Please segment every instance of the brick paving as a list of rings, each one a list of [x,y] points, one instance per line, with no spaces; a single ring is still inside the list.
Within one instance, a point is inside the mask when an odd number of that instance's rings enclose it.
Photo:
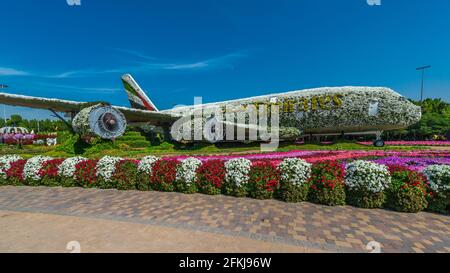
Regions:
[[[224,196],[190,195],[172,193],[104,190],[73,188],[18,187],[5,186],[0,188],[0,210],[34,212],[112,220],[171,227],[240,237],[327,251],[342,252],[367,252],[366,245],[373,240],[380,243],[382,252],[450,252],[450,216],[427,213],[406,214],[383,210],[366,210],[347,206],[343,207],[329,207],[308,203],[290,204],[273,200],[257,200]]]
[[[290,253],[321,252],[319,250],[293,245],[270,242],[242,237],[225,235],[214,233],[130,222],[51,214],[30,212],[4,211],[0,210],[0,253],[65,253],[72,252],[73,248],[67,248],[68,242],[77,242],[82,253],[174,253]]]

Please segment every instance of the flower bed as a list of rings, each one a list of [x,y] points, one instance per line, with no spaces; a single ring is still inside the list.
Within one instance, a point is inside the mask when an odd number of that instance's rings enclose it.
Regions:
[[[38,156],[25,160],[18,156],[12,155],[0,157],[0,185],[59,186],[67,187],[74,186],[89,188],[112,188],[120,190],[137,190],[176,191],[186,193],[224,194],[239,197],[249,197],[259,199],[267,199],[274,198],[288,202],[299,202],[306,201],[333,206],[349,204],[366,208],[376,208],[385,207],[405,212],[416,212],[426,209],[428,204],[430,210],[445,213],[449,213],[450,203],[450,165],[431,165],[423,169],[423,174],[416,169],[412,170],[400,164],[382,164],[369,161],[357,160],[346,165],[337,161],[323,161],[323,158],[336,157],[343,158],[360,153],[351,152],[332,152],[326,156],[321,154],[321,161],[308,156],[304,160],[295,157],[273,160],[250,160],[246,158],[234,158],[227,160],[214,159],[203,161],[194,157],[179,159],[169,158],[145,157],[140,160],[132,160],[106,156],[98,160],[77,157],[65,159],[55,159],[50,157]],[[307,161],[317,161],[312,164]]]
[[[403,157],[394,156],[390,157],[387,157],[374,160],[375,163],[377,163],[389,166],[401,166],[406,168],[410,170],[418,171],[422,171],[424,169],[428,166],[433,165],[450,165],[450,157],[444,157],[441,158],[437,157]]]
[[[220,155],[200,156],[196,156],[196,158],[203,162],[211,160],[220,160],[225,161],[237,158],[243,158],[251,161],[266,160],[270,160],[276,164],[280,163],[286,158],[300,158],[310,163],[314,163],[328,161],[334,161],[352,159],[356,159],[372,157],[388,157],[392,156],[399,157],[445,157],[450,158],[450,151],[430,151],[426,150],[412,151],[383,151],[379,150],[367,151],[362,150],[342,151],[299,151],[293,150],[295,151],[254,154],[240,155]],[[188,158],[188,156],[171,156],[164,159],[169,159],[182,160]]]
[[[385,141],[385,145],[390,146],[450,146],[450,141]],[[358,142],[358,144],[369,146],[373,146],[373,142],[368,141],[364,141],[362,142]]]
[[[33,144],[42,145],[46,144],[47,146],[56,145],[56,141],[57,135],[55,134],[33,134],[11,133],[7,133],[5,134],[0,134],[0,142],[2,142],[9,145],[19,145],[17,144],[26,145],[31,145]]]

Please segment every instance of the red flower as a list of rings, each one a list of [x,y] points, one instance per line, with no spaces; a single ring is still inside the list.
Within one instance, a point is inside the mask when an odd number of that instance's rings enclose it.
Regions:
[[[50,178],[54,178],[58,177],[58,168],[60,164],[65,160],[63,159],[52,159],[54,160],[49,160],[44,162],[41,169],[39,171],[39,175],[40,177],[44,177],[45,176]]]
[[[20,181],[23,181],[23,170],[27,160],[19,160],[12,163],[11,162],[11,167],[5,172],[7,178],[12,178],[16,179]]]
[[[173,183],[176,179],[176,170],[179,162],[175,160],[166,160],[165,159],[156,161],[152,167],[152,174],[150,178],[150,182],[156,189],[163,190],[173,190]]]
[[[97,182],[97,178],[96,171],[97,160],[86,160],[79,163],[75,166],[76,170],[75,172],[76,180],[81,184],[84,186],[89,186],[94,184]]]
[[[271,193],[275,191],[278,186],[280,179],[280,172],[272,162],[265,160],[267,161],[261,161],[253,162],[249,175],[250,179],[249,183],[250,191],[250,195],[256,195],[260,192],[266,192]]]
[[[226,171],[225,172],[224,162],[220,160],[212,160],[204,162],[197,170],[197,173],[199,177],[198,182],[200,184],[211,184],[215,187],[219,189],[220,189],[224,181],[225,177]]]
[[[314,164],[312,170],[312,174],[310,179],[311,183],[311,188],[317,191],[326,188],[333,190],[338,186],[344,186],[344,167],[340,163],[332,161],[326,161]]]

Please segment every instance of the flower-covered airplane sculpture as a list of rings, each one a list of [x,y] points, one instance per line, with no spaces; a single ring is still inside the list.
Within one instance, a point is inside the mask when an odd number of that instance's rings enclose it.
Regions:
[[[268,113],[270,120],[266,122],[264,126],[269,132],[276,125],[271,116],[276,114],[278,118],[276,123],[280,139],[288,139],[297,138],[303,135],[334,135],[371,133],[377,135],[376,146],[383,146],[384,143],[380,137],[382,131],[388,130],[403,129],[419,121],[421,116],[421,109],[399,94],[388,88],[380,87],[328,87],[287,92],[206,104],[179,107],[166,110],[159,110],[152,102],[131,76],[127,74],[122,76],[122,81],[130,103],[131,108],[108,105],[108,103],[70,101],[52,98],[45,98],[26,96],[4,93],[0,93],[0,104],[4,104],[37,108],[66,113],[72,117],[72,126],[75,132],[85,135],[98,136],[105,139],[115,139],[123,134],[127,125],[151,125],[153,129],[160,127],[166,132],[174,132],[174,124],[188,125],[193,134],[202,132],[206,140],[211,140],[207,130],[198,130],[195,121],[199,111],[201,119],[200,126],[209,128],[209,134],[215,134],[214,141],[240,141],[244,140],[235,137],[235,133],[241,129],[247,132],[252,128],[250,115],[251,111],[256,112],[258,117]],[[223,128],[230,124],[236,129],[231,131]],[[245,119],[236,118],[243,112]],[[187,140],[182,138],[174,139],[178,141]],[[215,124],[208,127],[207,123]],[[263,126],[258,124],[258,129]]]

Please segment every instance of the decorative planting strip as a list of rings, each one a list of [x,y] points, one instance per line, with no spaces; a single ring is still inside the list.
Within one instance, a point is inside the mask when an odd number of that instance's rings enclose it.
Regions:
[[[327,156],[319,154],[320,160],[314,158],[313,153],[309,154],[304,160],[296,157],[280,159],[277,154],[276,159],[272,160],[260,158],[252,161],[247,158],[234,158],[226,160],[215,159],[204,161],[195,157],[173,159],[148,156],[138,160],[131,160],[107,156],[97,160],[75,157],[64,159],[56,159],[46,156],[38,156],[25,160],[16,155],[0,156],[0,185],[79,186],[83,187],[114,188],[121,190],[145,190],[176,191],[186,193],[224,194],[240,197],[249,197],[261,199],[275,198],[288,202],[309,201],[329,205],[342,205],[347,204],[367,208],[379,208],[387,206],[392,209],[407,212],[416,212],[427,208],[440,213],[449,213],[450,205],[450,165],[447,158],[430,158],[430,153],[398,153],[374,151],[370,152],[328,152]],[[346,165],[335,160],[352,157],[382,155],[415,155],[394,160],[384,159],[386,164],[382,164],[382,158],[376,162],[357,160]],[[407,165],[414,164],[422,166],[411,170]],[[423,174],[419,172],[423,168]]]

